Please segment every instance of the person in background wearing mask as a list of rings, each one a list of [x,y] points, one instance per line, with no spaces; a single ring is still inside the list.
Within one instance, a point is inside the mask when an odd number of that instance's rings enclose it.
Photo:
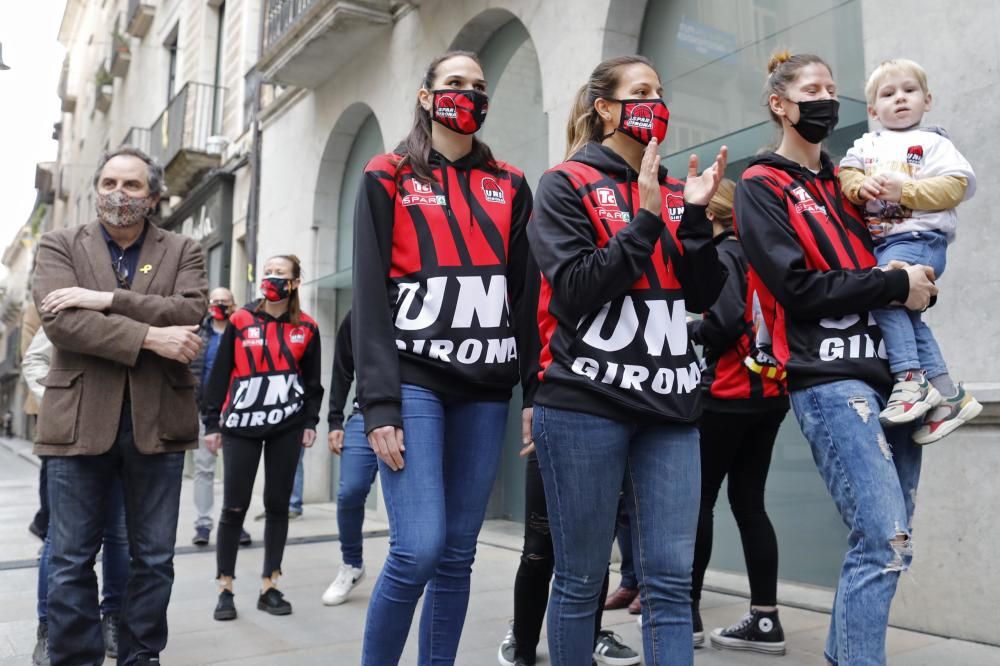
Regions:
[[[488,146],[474,136],[486,118],[488,100],[482,67],[472,52],[448,52],[431,61],[416,96],[412,130],[395,152],[374,157],[366,167],[355,210],[355,248],[352,335],[358,398],[368,439],[379,458],[379,474],[390,523],[390,550],[370,600],[364,636],[363,665],[392,666],[400,660],[418,599],[426,592],[419,633],[419,663],[454,664],[467,608],[476,543],[498,467],[512,386],[517,384],[524,347],[520,338],[534,320],[534,312],[524,306],[528,254],[525,232],[531,210],[531,193],[520,170],[494,158]],[[521,375],[526,405],[530,405],[532,377]]]
[[[771,57],[765,88],[770,115],[782,132],[777,150],[757,157],[744,172],[735,192],[735,221],[748,263],[748,310],[754,310],[755,339],[770,339],[770,356],[779,372],[786,372],[792,407],[819,471],[848,530],[849,547],[842,566],[825,653],[829,664],[885,664],[885,640],[890,608],[900,573],[909,567],[912,557],[910,532],[921,462],[921,448],[911,440],[912,426],[884,429],[878,418],[894,384],[872,311],[896,303],[916,312],[926,308],[937,291],[931,268],[921,265],[876,267],[871,235],[858,209],[847,199],[821,142],[832,133],[838,119],[837,87],[829,66],[817,55],[781,52]]]
[[[202,351],[191,365],[191,370],[196,382],[196,397],[200,412],[204,412],[204,392],[218,351],[220,340],[235,306],[232,291],[221,286],[210,291],[208,314],[202,323],[199,332],[203,344]],[[195,522],[195,535],[192,540],[194,546],[207,546],[213,525],[212,512],[214,501],[214,482],[217,454],[209,450],[204,441],[204,427],[203,424],[199,448],[194,453],[194,498],[197,514]],[[252,540],[247,530],[241,529],[239,545],[250,545]]]
[[[114,659],[118,657],[118,632],[120,611],[129,571],[129,558],[124,501],[121,480],[115,477],[109,499],[104,527],[101,559],[102,569],[102,595],[100,606],[106,657]],[[49,372],[53,348],[44,331],[40,328],[34,335],[22,358],[22,371],[25,382],[31,394],[40,405],[45,389],[42,383]],[[47,612],[48,578],[51,549],[51,542],[46,535],[39,563],[37,593],[37,611],[38,621],[37,640],[33,655],[33,666],[49,666]]]
[[[196,331],[206,309],[207,284],[202,248],[193,239],[163,230],[149,218],[156,216],[163,191],[163,168],[136,148],[124,147],[104,155],[94,176],[98,221],[47,233],[40,238],[32,284],[33,296],[54,351],[40,411],[34,453],[48,458],[51,558],[48,598],[49,647],[52,666],[103,663],[105,650],[93,563],[102,541],[107,507],[117,478],[123,483],[131,566],[119,624],[118,664],[157,664],[167,641],[167,611],[174,576],[173,559],[185,449],[197,448],[198,416],[189,364],[198,354],[202,343]]]
[[[692,588],[692,615],[695,646],[705,644],[699,608],[705,572],[711,558],[714,508],[723,480],[728,477],[728,499],[741,536],[751,592],[750,611],[737,624],[711,632],[710,639],[714,647],[749,650],[767,654],[785,654],[785,641],[777,610],[778,543],[764,504],[765,487],[776,436],[788,409],[787,391],[782,380],[755,373],[745,362],[750,349],[751,322],[746,309],[747,273],[746,259],[733,230],[733,202],[736,183],[725,178],[710,203],[706,214],[712,223],[714,240],[721,260],[729,275],[719,297],[702,318],[688,323],[690,340],[703,346],[707,367],[701,379],[705,406],[699,425],[702,468],[701,485],[701,505],[695,549]]]
[[[644,655],[646,664],[692,664],[690,587],[700,480],[698,433],[700,364],[687,337],[685,310],[704,311],[715,301],[727,275],[719,262],[705,210],[725,170],[727,150],[723,145],[714,163],[699,176],[697,156],[690,156],[685,183],[667,175],[656,150],[666,135],[669,115],[659,76],[645,57],[627,56],[602,61],[581,88],[568,123],[568,158],[541,177],[532,223],[528,225],[529,246],[543,276],[538,309],[541,378],[535,399],[533,429],[555,554],[555,574],[548,614],[549,653],[554,664],[583,665],[592,658],[594,617],[608,563],[622,488],[632,529],[631,544],[641,594]]]
[[[263,296],[258,303],[242,307],[231,316],[222,336],[204,396],[205,445],[212,453],[224,449],[224,497],[217,542],[217,580],[221,590],[213,617],[220,621],[236,619],[233,585],[239,541],[262,453],[264,457],[264,500],[266,515],[264,534],[264,560],[257,609],[273,615],[289,615],[293,608],[277,588],[288,529],[288,505],[300,449],[314,444],[322,396],[320,334],[316,322],[300,308],[301,264],[295,255],[276,255],[265,261],[260,289]]]

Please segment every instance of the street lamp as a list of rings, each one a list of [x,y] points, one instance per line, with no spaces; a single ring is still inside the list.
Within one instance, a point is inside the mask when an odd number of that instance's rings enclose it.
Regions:
[[[10,68],[10,67],[3,63],[2,52],[2,43],[0,43],[0,71],[7,70],[11,69]]]

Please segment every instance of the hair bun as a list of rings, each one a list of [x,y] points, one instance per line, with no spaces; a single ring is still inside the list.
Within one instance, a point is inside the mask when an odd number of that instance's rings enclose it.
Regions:
[[[772,54],[768,62],[767,70],[769,74],[774,72],[781,64],[791,59],[793,54],[787,49],[783,49]]]

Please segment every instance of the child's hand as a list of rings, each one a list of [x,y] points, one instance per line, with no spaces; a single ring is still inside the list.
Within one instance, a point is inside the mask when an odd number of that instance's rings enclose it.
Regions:
[[[902,175],[895,173],[886,173],[877,177],[881,188],[881,193],[878,198],[885,201],[898,203],[901,201],[904,179]]]
[[[878,199],[882,193],[882,189],[879,176],[867,176],[861,183],[856,194],[864,201]]]

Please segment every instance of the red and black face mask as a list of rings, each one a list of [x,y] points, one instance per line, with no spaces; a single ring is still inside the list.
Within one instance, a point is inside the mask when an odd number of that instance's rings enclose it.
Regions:
[[[209,314],[213,320],[221,321],[227,319],[228,315],[228,310],[227,306],[216,304],[211,304],[208,309]]]
[[[624,100],[608,99],[620,103],[622,107],[619,125],[615,131],[621,132],[645,146],[655,137],[658,143],[662,143],[666,137],[669,118],[669,111],[663,99],[628,99]]]
[[[431,111],[431,118],[454,132],[467,135],[473,134],[481,128],[485,120],[488,108],[488,94],[478,90],[461,90],[445,89],[433,91],[433,107]]]
[[[284,300],[288,298],[290,294],[290,279],[273,276],[269,276],[262,279],[260,287],[261,292],[268,301],[275,302]]]

